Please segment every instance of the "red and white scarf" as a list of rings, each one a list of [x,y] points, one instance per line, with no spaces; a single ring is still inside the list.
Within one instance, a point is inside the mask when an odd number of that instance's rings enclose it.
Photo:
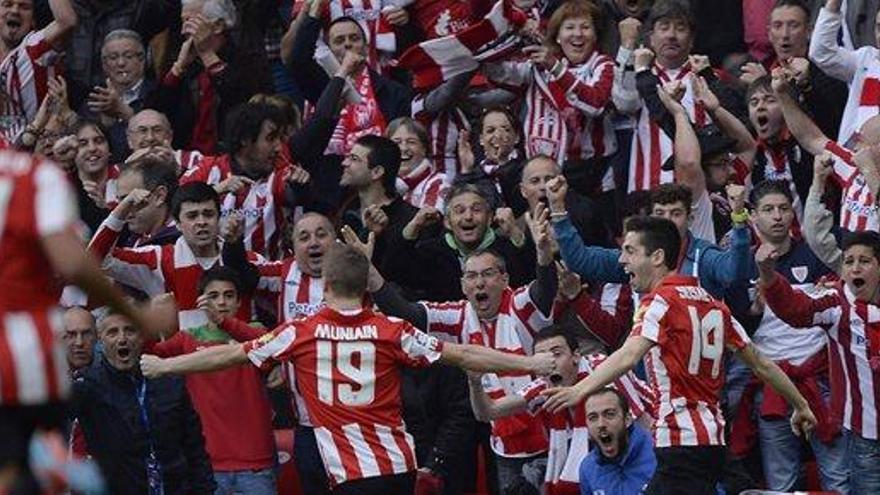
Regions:
[[[332,135],[327,148],[325,154],[345,155],[349,153],[357,140],[361,137],[367,135],[383,135],[386,127],[386,120],[382,113],[375,95],[369,70],[365,68],[352,83],[361,98],[361,102],[356,104],[347,104],[340,113],[339,121]]]

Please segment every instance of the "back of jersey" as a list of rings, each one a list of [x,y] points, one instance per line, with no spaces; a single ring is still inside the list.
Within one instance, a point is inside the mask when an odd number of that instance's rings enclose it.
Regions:
[[[326,307],[312,317],[296,321],[275,334],[272,340],[250,349],[249,356],[257,365],[263,365],[268,361],[293,361],[296,382],[312,421],[325,467],[335,484],[357,479],[403,473],[416,470],[416,463],[413,440],[405,430],[401,414],[400,385],[400,366],[426,366],[439,359],[442,345],[437,339],[414,329],[410,324],[364,309],[352,314],[344,314]]]
[[[636,317],[632,335],[639,335],[655,343],[645,358],[646,370],[657,397],[656,414],[655,443],[656,447],[724,445],[724,421],[720,406],[720,394],[724,381],[723,356],[725,347],[736,349],[744,348],[750,340],[743,329],[731,316],[729,309],[706,292],[693,277],[669,276],[651,293],[644,298]]]
[[[0,405],[37,404],[61,398],[67,389],[66,361],[58,338],[62,329],[60,312],[56,307],[61,289],[55,282],[49,261],[41,246],[41,239],[71,227],[77,216],[75,198],[65,175],[57,166],[26,154],[9,151],[0,151],[0,364]]]

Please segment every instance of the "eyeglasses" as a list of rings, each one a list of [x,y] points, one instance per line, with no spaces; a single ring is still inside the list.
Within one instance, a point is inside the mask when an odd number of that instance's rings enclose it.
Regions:
[[[106,62],[114,63],[118,61],[121,57],[125,59],[125,61],[139,60],[143,58],[144,54],[143,52],[128,51],[121,53],[110,53],[102,56],[102,60]]]
[[[468,271],[463,273],[462,279],[467,282],[475,282],[479,278],[486,279],[494,277],[499,274],[503,273],[502,270],[496,267],[492,267],[479,272],[475,271]]]

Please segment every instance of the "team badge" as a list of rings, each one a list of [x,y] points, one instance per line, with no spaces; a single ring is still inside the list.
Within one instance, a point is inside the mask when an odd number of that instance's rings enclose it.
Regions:
[[[804,283],[808,275],[809,271],[807,266],[797,266],[791,268],[791,272],[793,277],[800,283]]]

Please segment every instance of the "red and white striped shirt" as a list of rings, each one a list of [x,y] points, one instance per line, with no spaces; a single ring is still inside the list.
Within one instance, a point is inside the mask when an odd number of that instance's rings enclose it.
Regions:
[[[48,90],[48,80],[56,74],[55,67],[60,55],[45,38],[45,30],[29,32],[16,48],[10,51],[0,64],[0,81],[3,93],[2,98],[0,134],[8,141],[14,142],[19,133],[33,120]]]
[[[610,101],[613,81],[614,61],[609,57],[594,51],[584,63],[576,66],[569,65],[567,59],[561,59],[565,69],[560,77],[553,77],[548,71],[540,70],[530,62],[506,63],[489,69],[489,77],[503,83],[528,86],[525,94],[526,114],[523,130],[527,157],[543,154],[552,157],[560,163],[572,159],[589,159],[595,156],[609,156],[616,151],[617,145],[611,121],[605,110]]]
[[[353,480],[411,472],[417,468],[413,439],[406,431],[401,415],[402,406],[400,397],[401,367],[423,367],[441,359],[442,341],[415,329],[407,322],[365,309],[349,313],[341,313],[325,307],[312,317],[284,324],[271,333],[244,346],[250,360],[258,367],[267,368],[278,362],[287,361],[293,364],[298,383],[313,421],[319,449],[332,484],[336,485]]]
[[[230,192],[221,197],[221,217],[240,212],[245,218],[244,242],[247,249],[272,260],[280,259],[281,255],[280,237],[284,230],[285,218],[282,208],[289,166],[276,166],[274,171],[266,177],[244,186],[235,193]],[[231,166],[230,154],[212,157],[204,157],[199,164],[185,173],[180,180],[181,185],[193,182],[203,182],[213,186],[234,175]]]
[[[844,192],[841,206],[840,223],[841,228],[851,231],[880,230],[880,221],[876,199],[872,193],[863,174],[854,165],[852,152],[842,147],[838,143],[829,140],[824,148],[835,157],[832,169],[834,177]]]
[[[763,289],[765,301],[777,316],[790,325],[797,328],[818,326],[825,329],[831,341],[829,346],[833,417],[841,419],[844,427],[865,439],[880,440],[880,426],[878,422],[878,409],[880,405],[880,307],[857,300],[849,287],[844,284],[812,296],[791,287],[782,277],[777,275],[772,284]]]
[[[425,159],[405,177],[399,177],[396,182],[396,189],[403,199],[417,208],[429,206],[443,212],[445,196],[449,186],[446,175],[435,170],[430,160]]]
[[[62,290],[53,277],[50,262],[40,245],[43,238],[72,228],[78,219],[75,195],[63,171],[54,164],[22,153],[0,150],[0,260],[0,341],[0,405],[6,406],[42,404],[63,399],[69,388],[68,368],[63,344],[59,338],[63,328],[61,314],[56,305]]]
[[[547,398],[540,394],[550,386],[544,378],[538,378],[518,391],[518,395],[526,401],[529,413],[541,419],[549,431],[549,451],[544,485],[547,495],[580,495],[579,474],[580,464],[590,449],[590,439],[584,405],[551,414],[540,408]],[[630,371],[613,382],[613,386],[625,395],[633,419],[638,419],[643,413],[649,413],[648,408],[654,401],[654,395],[650,388]],[[580,381],[588,376],[608,357],[602,354],[593,354],[579,358],[577,380]]]
[[[630,160],[630,166],[628,192],[649,190],[661,184],[670,183],[674,181],[674,170],[662,170],[663,163],[673,155],[672,138],[665,133],[656,122],[651,119],[647,108],[643,103],[633,138]],[[702,106],[695,103],[690,75],[692,74],[689,63],[677,69],[663,69],[655,64],[653,70],[662,83],[682,81],[686,90],[681,101],[695,127],[699,128],[711,123],[711,118]]]
[[[552,323],[552,319],[542,314],[529,295],[528,285],[514,290],[507,287],[503,294],[496,319],[492,321],[481,321],[475,310],[467,300],[443,303],[421,302],[426,311],[427,329],[430,333],[462,343],[481,345],[505,352],[526,355],[533,352],[533,334]],[[496,454],[507,457],[526,457],[547,451],[547,438],[540,422],[526,413],[494,420],[492,424],[491,447]],[[483,381],[485,391],[492,399],[496,400],[508,395],[514,395],[518,390],[532,381],[530,374],[516,373],[493,374],[484,374]]]
[[[208,258],[198,258],[182,236],[173,244],[159,246],[151,245],[133,248],[114,247],[125,222],[110,214],[99,227],[89,245],[89,250],[103,261],[103,267],[108,275],[117,282],[139,290],[151,297],[162,293],[173,292],[178,306],[179,325],[181,329],[190,329],[208,324],[207,317],[196,305],[199,280],[205,271],[223,262],[220,255]],[[248,322],[250,316],[250,297],[245,297],[242,303],[236,317]],[[248,260],[260,262],[260,257],[248,251]]]
[[[699,286],[696,278],[670,274],[650,293],[643,298],[635,317],[631,335],[646,338],[655,344],[645,356],[644,361],[650,383],[657,397],[653,415],[656,419],[654,431],[655,447],[724,445],[724,419],[720,405],[720,394],[724,381],[723,358],[725,347],[739,349],[746,347],[751,342],[742,326],[732,317],[726,305],[715,299]]]
[[[183,173],[197,166],[202,160],[204,156],[199,150],[173,150],[173,156],[179,166],[179,173]]]
[[[459,133],[463,130],[470,131],[470,124],[462,110],[456,107],[443,111],[438,114],[432,114],[424,110],[424,95],[417,95],[413,101],[411,108],[413,118],[423,124],[427,130],[430,142],[429,153],[433,160],[435,170],[444,174],[450,183],[458,173],[459,169],[457,146]]]

